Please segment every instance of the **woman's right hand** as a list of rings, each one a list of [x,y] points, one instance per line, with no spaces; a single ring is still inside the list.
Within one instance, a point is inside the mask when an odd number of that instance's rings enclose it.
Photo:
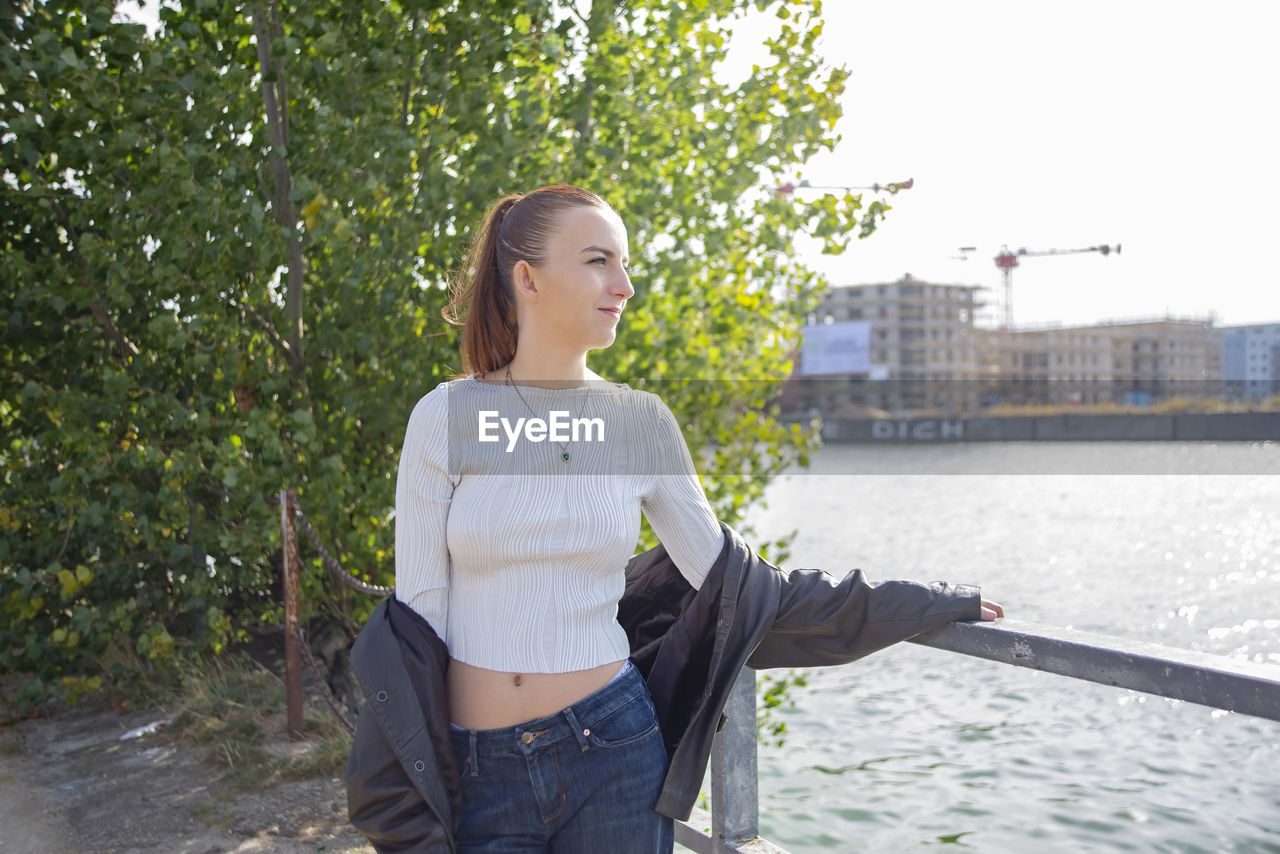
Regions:
[[[981,615],[980,619],[983,621],[992,621],[998,618],[1004,617],[1004,610],[1002,606],[996,603],[983,599],[981,601]]]

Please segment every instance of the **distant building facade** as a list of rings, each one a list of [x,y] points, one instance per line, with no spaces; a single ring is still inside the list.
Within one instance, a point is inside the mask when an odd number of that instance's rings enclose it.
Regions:
[[[801,352],[794,353],[792,373],[779,398],[783,417],[820,415],[831,418],[967,415],[997,404],[1034,405],[1105,404],[1146,405],[1176,398],[1265,397],[1280,393],[1280,323],[1215,329],[1212,318],[1149,318],[1068,327],[1056,324],[1000,330],[975,327],[982,286],[930,283],[907,274],[897,281],[832,287],[807,320],[807,327],[846,324],[867,323],[855,348],[870,362],[863,369],[842,371],[825,366],[820,374],[804,368]]]
[[[1071,327],[1051,326],[1010,330],[981,330],[991,393],[983,397],[985,403],[1040,404],[1148,404],[1177,397],[1212,398],[1220,394],[1223,365],[1222,346],[1210,319],[1183,319],[1166,318]]]
[[[1068,328],[1049,327],[1017,330],[981,330],[984,373],[988,380],[985,386],[984,403],[1035,404],[1099,403],[1111,400],[1114,381],[1113,341],[1105,331],[1089,327]]]
[[[792,376],[783,388],[780,400],[783,414],[835,417],[885,413],[892,415],[932,412],[942,415],[974,414],[980,405],[978,337],[974,324],[975,311],[983,304],[978,299],[979,286],[929,283],[906,274],[899,281],[832,287],[808,319],[810,325],[864,321],[870,324],[868,342],[869,370],[803,375],[798,353]]]
[[[1221,343],[1221,355],[1223,367],[1222,394],[1226,399],[1261,399],[1280,394],[1280,323],[1222,327],[1218,331]]]

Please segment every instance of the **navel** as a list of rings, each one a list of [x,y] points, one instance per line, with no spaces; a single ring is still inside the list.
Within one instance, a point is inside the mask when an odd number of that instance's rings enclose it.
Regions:
[[[512,683],[514,687],[520,687],[522,684],[522,674],[513,674]]]

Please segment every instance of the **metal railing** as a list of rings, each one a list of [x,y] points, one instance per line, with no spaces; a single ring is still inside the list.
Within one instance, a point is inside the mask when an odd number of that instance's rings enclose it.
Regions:
[[[1280,667],[1092,633],[1004,619],[998,622],[963,622],[950,624],[910,639],[912,643],[998,662],[1174,699],[1280,722]],[[783,848],[759,837],[755,670],[743,668],[725,705],[726,723],[714,739],[711,757],[711,811],[696,806],[687,822],[676,821],[676,842],[700,854],[788,854]],[[387,594],[394,588],[371,585],[349,574],[325,549],[299,507],[293,490],[282,490],[279,497],[284,553],[286,676],[289,736],[302,738],[302,659],[305,654],[316,686],[348,729],[352,730],[315,666],[298,623],[298,527],[302,527],[333,578],[369,594]]]
[[[998,622],[966,622],[950,624],[912,638],[912,643],[1022,667],[1212,707],[1280,722],[1280,667],[1073,630],[1004,619]],[[758,802],[754,671],[744,667],[725,707],[729,720],[712,745],[712,811],[695,809],[688,822],[676,824],[676,841],[700,854],[786,854],[785,849],[758,837]],[[710,827],[710,834],[699,831],[697,827]]]

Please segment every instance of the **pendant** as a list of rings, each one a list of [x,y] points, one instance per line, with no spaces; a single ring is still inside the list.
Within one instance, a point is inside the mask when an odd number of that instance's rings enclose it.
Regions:
[[[562,453],[562,459],[567,463],[569,460],[569,453],[566,451]]]

